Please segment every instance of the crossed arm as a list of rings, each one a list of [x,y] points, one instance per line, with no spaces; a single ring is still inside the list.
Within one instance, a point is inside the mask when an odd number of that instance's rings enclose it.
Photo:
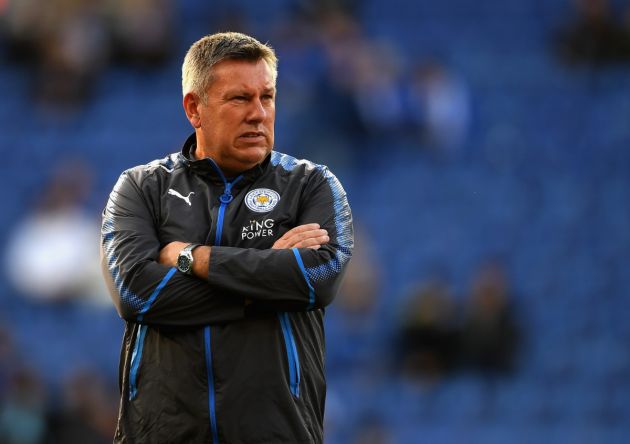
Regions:
[[[320,228],[320,225],[316,223],[311,223],[298,226],[292,229],[287,232],[273,244],[272,249],[310,248],[316,250],[330,241],[327,230]],[[212,247],[208,246],[198,246],[193,251],[193,274],[197,277],[207,281],[209,269],[210,259],[212,252]],[[158,262],[169,267],[175,267],[177,263],[177,258],[182,249],[188,244],[185,242],[176,241],[168,244],[160,250]]]
[[[193,250],[193,276],[188,276],[178,273],[172,273],[167,270],[175,271],[178,254],[188,243],[175,241],[168,244],[159,251],[156,262],[142,260],[133,269],[139,286],[147,288],[140,293],[131,292],[124,287],[121,278],[115,283],[118,272],[114,273],[114,280],[108,280],[115,305],[121,317],[130,321],[167,326],[193,326],[210,323],[221,323],[241,319],[245,316],[244,308],[254,302],[251,297],[243,297],[239,291],[229,288],[224,291],[218,291],[214,285],[209,286],[211,273],[210,260],[214,247],[200,246]],[[271,249],[262,251],[282,250],[286,251],[295,248],[304,248],[310,251],[318,250],[330,241],[327,230],[323,229],[316,222],[298,226],[288,231],[274,243]],[[293,306],[298,310],[304,310],[303,302],[290,300],[284,292],[277,291],[277,300],[269,299],[266,307],[286,310]],[[107,240],[103,252],[103,265],[106,276],[110,276],[111,262],[108,267]],[[245,286],[253,284],[246,278],[233,277],[232,281],[238,281]],[[222,263],[214,273],[225,275],[225,262],[218,260]],[[247,295],[253,295],[257,291],[250,290]],[[215,286],[219,280],[215,279]]]

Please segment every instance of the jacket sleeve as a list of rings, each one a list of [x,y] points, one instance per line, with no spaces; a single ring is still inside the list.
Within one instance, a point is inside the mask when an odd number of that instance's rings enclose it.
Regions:
[[[352,216],[345,192],[337,178],[326,167],[318,167],[311,175],[303,191],[299,206],[296,225],[318,223],[329,232],[330,242],[317,250],[307,248],[276,250],[264,250],[223,247],[212,247],[208,279],[211,287],[227,294],[239,294],[264,307],[281,311],[301,311],[326,307],[334,299],[353,249],[353,237]]]
[[[107,205],[103,213],[101,241],[101,252],[103,272],[116,308],[122,318],[129,321],[164,326],[194,326],[233,321],[244,317],[244,298],[237,295],[220,295],[204,281],[184,274],[173,268],[162,265],[157,262],[161,245],[155,228],[156,220],[152,215],[150,199],[140,190],[138,173],[130,170],[122,174],[110,195]]]

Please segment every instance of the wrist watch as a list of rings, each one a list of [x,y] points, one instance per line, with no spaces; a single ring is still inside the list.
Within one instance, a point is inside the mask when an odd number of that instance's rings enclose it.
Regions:
[[[189,244],[181,250],[178,256],[177,261],[177,269],[181,272],[185,274],[191,275],[194,261],[192,251],[201,244]]]

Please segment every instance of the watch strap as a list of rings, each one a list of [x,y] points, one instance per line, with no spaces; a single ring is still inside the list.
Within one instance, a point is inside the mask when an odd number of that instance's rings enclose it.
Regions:
[[[181,250],[180,254],[185,253],[183,252],[188,252],[192,253],[192,251],[201,244],[191,243],[189,244]]]

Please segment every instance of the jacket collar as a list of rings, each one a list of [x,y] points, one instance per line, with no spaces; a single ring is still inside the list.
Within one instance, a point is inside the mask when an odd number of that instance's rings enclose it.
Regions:
[[[190,170],[219,184],[224,184],[225,180],[229,181],[235,178],[226,178],[216,163],[211,158],[206,158],[198,160],[194,158],[193,153],[196,146],[196,134],[194,133],[188,137],[183,146],[179,155],[181,159]],[[270,162],[271,156],[271,152],[261,163],[248,170],[241,173],[242,178],[239,180],[239,184],[243,184],[252,182],[264,173]]]

